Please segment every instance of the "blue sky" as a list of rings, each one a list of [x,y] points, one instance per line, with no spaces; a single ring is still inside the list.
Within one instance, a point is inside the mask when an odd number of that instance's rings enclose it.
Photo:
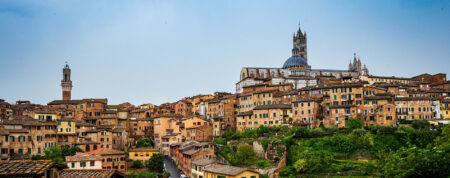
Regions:
[[[33,1],[1,0],[0,8],[0,97],[12,103],[22,98],[43,104],[62,97],[60,84],[64,62],[68,61],[72,71],[73,89],[71,98],[108,98],[111,105],[128,101],[133,104],[173,102],[183,97],[220,91],[233,92],[242,67],[280,67],[291,54],[292,36],[299,26],[308,33],[308,61],[312,68],[346,69],[355,52],[368,67],[371,74],[376,75],[409,77],[423,73],[450,73],[450,1],[377,0],[373,1],[346,0],[338,1],[240,1],[102,1]]]

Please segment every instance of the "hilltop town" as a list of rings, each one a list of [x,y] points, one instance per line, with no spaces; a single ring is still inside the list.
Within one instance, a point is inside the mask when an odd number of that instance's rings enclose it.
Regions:
[[[421,149],[448,149],[448,129],[450,118],[450,83],[445,73],[431,74],[420,74],[410,77],[378,76],[369,74],[369,69],[355,53],[348,67],[344,70],[328,69],[312,69],[308,63],[307,48],[307,35],[299,28],[293,36],[292,56],[280,67],[243,67],[239,75],[235,93],[219,92],[184,97],[173,103],[134,105],[128,102],[116,105],[109,104],[107,98],[72,98],[71,69],[67,63],[62,70],[62,98],[50,102],[45,105],[34,104],[30,101],[18,101],[12,104],[0,99],[0,145],[1,149],[0,176],[37,177],[149,177],[153,176],[206,178],[239,177],[286,177],[298,175],[365,175],[372,176],[389,175],[388,162],[378,167],[380,160],[388,159],[379,152],[395,154],[399,151],[417,146]],[[448,165],[448,153],[441,157],[444,161]],[[424,136],[422,140],[415,138],[414,134]],[[317,151],[326,148],[330,150]]]

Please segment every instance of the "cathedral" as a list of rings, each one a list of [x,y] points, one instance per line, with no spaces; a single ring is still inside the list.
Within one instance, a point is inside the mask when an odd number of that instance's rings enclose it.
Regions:
[[[368,75],[368,69],[364,64],[362,68],[360,59],[355,56],[352,64],[351,60],[350,62],[348,70],[320,69],[311,69],[311,65],[308,65],[307,48],[307,38],[306,31],[304,34],[299,27],[293,38],[293,43],[292,56],[286,60],[281,68],[272,68],[250,67],[243,67],[240,73],[240,81],[236,83],[236,92],[240,94],[243,90],[243,87],[265,83],[274,85],[285,84],[293,84],[294,88],[297,89],[309,86],[313,86],[319,84],[319,78],[324,78],[340,80],[345,79],[359,78],[359,76],[364,76]]]

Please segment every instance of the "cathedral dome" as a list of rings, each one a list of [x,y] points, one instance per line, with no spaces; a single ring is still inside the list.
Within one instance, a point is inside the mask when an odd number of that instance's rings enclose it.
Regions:
[[[291,57],[287,59],[282,68],[288,68],[304,66],[308,66],[307,61],[303,58],[299,56],[294,55],[294,56]]]

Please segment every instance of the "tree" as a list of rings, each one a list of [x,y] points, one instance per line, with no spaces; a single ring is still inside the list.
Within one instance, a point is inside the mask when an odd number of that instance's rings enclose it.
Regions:
[[[421,129],[428,128],[429,126],[429,122],[426,120],[415,120],[413,121],[412,122],[412,127],[415,129]]]
[[[63,164],[64,164],[65,157],[64,159],[63,154],[61,150],[61,149],[55,146],[53,147],[51,147],[45,150],[44,149],[44,154],[43,159],[48,160],[52,160],[58,163]]]
[[[158,175],[157,174],[145,171],[140,171],[129,175],[128,176],[132,178],[158,178]]]
[[[450,154],[448,154],[450,151],[450,145],[446,145],[431,149],[427,148],[420,148],[416,147],[406,148],[403,147],[394,153],[390,154],[385,160],[385,164],[381,166],[383,172],[386,177],[446,177],[450,176]]]
[[[157,154],[153,154],[151,158],[149,160],[147,167],[150,170],[148,171],[159,173],[163,173],[164,169],[164,156],[158,153]]]
[[[255,164],[255,163],[257,159],[256,153],[254,151],[252,147],[245,145],[239,147],[237,153],[236,152],[234,159],[231,161],[233,162],[235,166],[249,167]]]
[[[295,138],[309,138],[311,135],[309,129],[305,127],[299,126],[294,126],[296,127],[292,127],[291,131],[293,132]]]
[[[132,162],[131,168],[133,168],[138,169],[143,167],[142,162],[140,160],[136,160]]]
[[[348,119],[345,123],[346,127],[352,130],[355,129],[362,128],[363,126],[363,122],[358,118],[354,118],[352,117]]]
[[[78,147],[70,147],[67,145],[65,145],[60,148],[56,146],[48,148],[49,149],[44,150],[44,156],[37,155],[33,155],[32,158],[34,160],[52,160],[58,163],[63,164],[64,164],[65,158],[67,156],[71,156],[75,155],[76,152],[84,152]]]
[[[152,143],[150,139],[147,137],[142,137],[144,138],[140,138],[137,142],[136,146],[137,148],[144,147],[152,147]]]

